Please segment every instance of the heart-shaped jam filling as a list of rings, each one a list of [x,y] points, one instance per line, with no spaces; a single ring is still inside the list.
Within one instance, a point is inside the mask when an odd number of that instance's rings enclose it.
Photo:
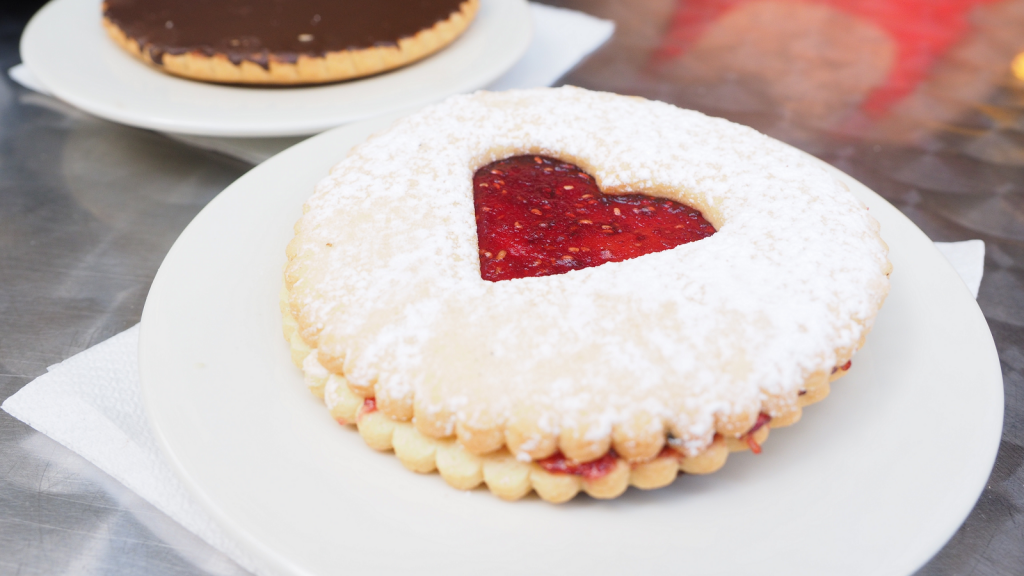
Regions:
[[[601,192],[592,177],[573,164],[542,156],[515,156],[483,166],[474,175],[474,196],[482,279],[493,281],[559,274],[574,270],[633,258],[712,236],[716,231],[697,210],[671,200],[638,194],[608,195]]]

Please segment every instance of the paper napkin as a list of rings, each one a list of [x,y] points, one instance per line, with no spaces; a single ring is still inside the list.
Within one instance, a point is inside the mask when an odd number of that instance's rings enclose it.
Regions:
[[[977,299],[984,269],[985,243],[981,240],[970,240],[959,242],[937,242],[933,243],[954,267],[974,297]]]
[[[4,402],[2,408],[8,413],[82,456],[207,542],[223,552],[247,569],[261,575],[268,575],[247,554],[222,532],[214,521],[193,500],[163,457],[145,415],[139,386],[138,353],[139,324],[48,369],[46,374],[34,380]]]

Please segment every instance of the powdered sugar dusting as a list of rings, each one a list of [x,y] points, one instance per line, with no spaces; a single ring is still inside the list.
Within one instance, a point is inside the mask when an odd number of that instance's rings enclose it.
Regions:
[[[661,103],[567,88],[457,96],[406,119],[354,150],[317,188],[300,223],[290,271],[291,303],[305,338],[325,358],[343,359],[346,379],[392,398],[415,398],[433,413],[451,413],[456,420],[480,427],[498,426],[525,408],[534,408],[542,430],[578,429],[598,440],[639,410],[668,426],[689,451],[710,443],[716,416],[758,413],[767,397],[793,398],[812,373],[832,370],[839,350],[851,353],[870,326],[888,290],[886,250],[866,209],[828,173],[785,146],[748,128]],[[592,174],[605,192],[636,192],[664,196],[700,209],[719,232],[703,240],[633,259],[546,277],[487,282],[480,278],[472,184],[474,170],[492,161],[522,153],[547,155],[575,163]]]

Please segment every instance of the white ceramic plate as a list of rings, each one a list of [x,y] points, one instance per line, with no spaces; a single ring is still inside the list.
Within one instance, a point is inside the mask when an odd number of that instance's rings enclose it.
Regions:
[[[853,179],[836,171],[881,223],[895,268],[890,296],[849,376],[837,383],[827,401],[809,408],[797,426],[774,431],[762,454],[735,453],[721,472],[705,477],[683,477],[666,489],[646,493],[632,488],[618,500],[601,502],[583,496],[558,507],[531,497],[516,503],[503,503],[483,488],[467,493],[449,488],[438,475],[421,476],[405,470],[395,456],[369,450],[355,431],[338,426],[304,386],[283,339],[277,303],[286,243],[315,182],[352,146],[380,127],[382,120],[339,128],[298,144],[247,173],[202,210],[174,245],[155,278],[142,318],[141,369],[144,398],[156,432],[172,463],[198,499],[257,559],[281,574],[371,573],[376,574],[717,574],[877,576],[910,574],[937,552],[967,516],[988,478],[1000,437],[1003,395],[997,355],[987,324],[967,288],[925,235],[892,206]]]
[[[531,21],[526,0],[482,0],[479,14],[464,34],[450,46],[427,59],[392,72],[353,81],[313,87],[283,88],[249,88],[196,82],[167,75],[135,59],[109,39],[100,24],[100,0],[52,0],[33,17],[23,33],[20,49],[23,62],[56,97],[95,115],[124,124],[163,131],[212,136],[261,137],[314,134],[345,123],[423,105],[456,93],[472,91],[488,84],[510,68],[524,53],[531,38]]]

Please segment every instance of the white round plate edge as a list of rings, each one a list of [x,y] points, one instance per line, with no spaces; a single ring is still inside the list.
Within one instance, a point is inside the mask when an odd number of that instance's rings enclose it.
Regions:
[[[260,573],[305,575],[309,573],[257,540],[243,527],[237,524],[231,516],[224,513],[215,501],[202,489],[200,484],[190,473],[187,466],[182,463],[173,447],[173,442],[167,437],[165,428],[158,425],[160,417],[154,409],[153,389],[145,384],[154,380],[149,369],[153,366],[146,351],[154,349],[148,345],[152,332],[144,327],[155,323],[146,319],[156,314],[151,303],[154,292],[160,295],[167,277],[164,264],[176,256],[193,231],[205,225],[206,219],[216,218],[215,211],[237,200],[237,196],[250,180],[258,181],[267,164],[285,162],[292,156],[300,156],[308,149],[318,149],[323,141],[333,141],[338,134],[352,135],[346,139],[350,148],[374,133],[386,127],[401,115],[393,115],[355,123],[330,130],[303,141],[277,154],[246,173],[211,200],[186,227],[172,246],[155,276],[143,310],[138,349],[139,355],[140,385],[145,409],[158,445],[187,490],[231,538],[235,539],[259,563]],[[327,174],[332,164],[326,163],[323,175]],[[338,159],[344,156],[343,152],[338,155]]]
[[[901,556],[902,566],[894,565],[888,573],[898,576],[915,572],[932,558],[953,536],[974,507],[987,483],[996,459],[1002,435],[1004,408],[1002,373],[997,348],[981,308],[957,272],[922,230],[893,205],[862,183],[839,169],[818,158],[794,148],[834,175],[839,180],[845,183],[859,198],[874,197],[879,206],[886,206],[888,217],[902,221],[904,231],[918,237],[930,250],[931,256],[939,261],[947,276],[953,276],[952,281],[960,287],[964,296],[963,301],[973,321],[978,324],[985,335],[984,345],[988,359],[979,365],[986,367],[989,373],[978,380],[996,384],[984,389],[992,396],[987,403],[989,410],[988,418],[981,420],[980,426],[986,429],[980,436],[987,436],[988,440],[977,453],[978,465],[971,468],[973,478],[967,483],[974,485],[974,490],[965,490],[957,502],[947,504],[957,511],[950,516],[960,518],[958,522],[949,522],[933,537],[928,545],[907,548]],[[882,229],[883,238],[886,231]]]
[[[20,51],[24,63],[57,98],[96,116],[126,125],[161,131],[213,137],[278,137],[311,135],[351,122],[421,106],[454,94],[482,88],[510,69],[525,53],[532,37],[532,21],[526,0],[484,0],[480,14],[485,15],[488,9],[502,9],[502,18],[489,18],[484,22],[490,35],[502,34],[503,42],[489,44],[500,47],[500,55],[489,60],[487,66],[465,71],[457,81],[443,87],[393,90],[402,94],[400,99],[388,102],[365,94],[355,106],[323,110],[317,116],[298,121],[280,113],[289,108],[287,98],[303,91],[328,91],[342,98],[350,86],[362,87],[370,83],[394,83],[422,71],[440,58],[447,58],[445,50],[462,50],[462,41],[473,36],[476,50],[486,35],[472,26],[449,47],[418,62],[391,72],[343,83],[293,88],[250,88],[201,83],[163,74],[135,60],[113,44],[99,26],[99,3],[92,0],[51,0],[30,19],[20,39]],[[145,112],[118,96],[109,94],[104,98],[85,96],[47,63],[70,54],[75,58],[74,46],[59,44],[79,37],[74,34],[101,34],[105,43],[102,50],[110,50],[112,57],[141,79],[148,75],[164,86],[196,93],[191,99],[197,102],[203,91],[233,90],[246,99],[260,91],[270,95],[266,114],[257,120],[250,116],[234,120],[221,116],[216,119],[188,118],[167,110]],[[50,34],[51,25],[56,30],[70,13],[77,10],[91,10],[95,4],[96,29],[79,28],[80,22],[62,24],[72,30],[66,34]],[[101,62],[97,72],[109,74]],[[96,78],[95,82],[109,83],[110,78]],[[473,23],[479,25],[482,18]]]
[[[962,491],[946,512],[946,518],[957,517],[957,522],[946,521],[942,528],[928,535],[927,541],[908,546],[897,562],[892,562],[877,572],[896,575],[910,573],[925,562],[946,542],[969,512],[985,484],[996,452],[1001,431],[1002,405],[1002,383],[995,348],[981,312],[964,287],[960,287],[972,305],[965,307],[967,314],[983,324],[987,339],[987,360],[978,364],[989,373],[980,375],[979,380],[991,383],[998,379],[998,388],[990,386],[985,389],[993,397],[987,404],[993,417],[979,424],[985,429],[979,435],[991,439],[976,452],[971,468],[972,478],[966,481],[974,488]],[[153,392],[159,368],[152,366],[149,353],[152,349],[149,327],[158,325],[156,303],[173,289],[173,281],[167,280],[167,272],[163,265],[155,280],[143,317],[143,327],[140,345],[140,365],[145,403],[160,444],[189,489],[232,535],[244,542],[250,551],[277,569],[291,573],[302,573],[301,568],[264,546],[224,511],[206,493],[176,456],[172,440],[166,436],[160,411],[154,408]],[[276,164],[289,162],[291,157],[309,153],[335,141],[351,144],[357,142],[380,126],[371,121],[337,129],[297,145],[245,175],[212,202],[189,226],[167,256],[165,263],[174,262],[194,227],[200,227],[217,212],[238,201],[250,181],[260,178],[263,172],[275,169]],[[873,198],[871,204],[892,212],[890,216],[901,220],[918,242],[930,243],[924,235],[896,209],[855,180],[822,162],[830,170],[854,189]],[[946,266],[945,276],[955,276],[955,272],[942,259],[937,266]],[[941,256],[931,245],[931,251],[941,260]]]

